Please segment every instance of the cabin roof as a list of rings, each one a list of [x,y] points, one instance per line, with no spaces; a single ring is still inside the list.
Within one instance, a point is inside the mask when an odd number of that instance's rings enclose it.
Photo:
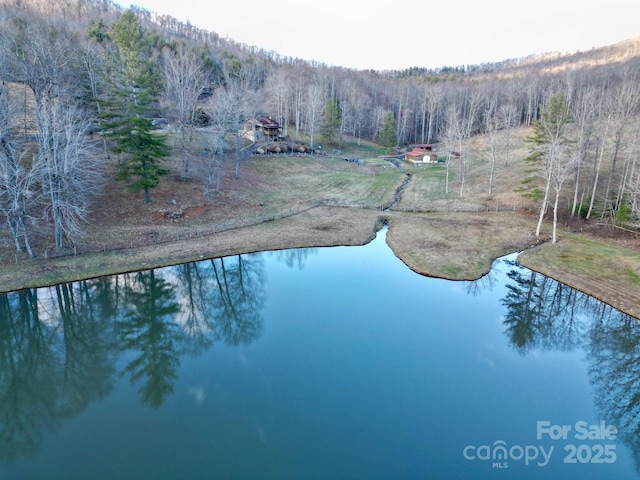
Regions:
[[[434,144],[414,144],[412,147],[413,150],[431,150],[434,148]]]

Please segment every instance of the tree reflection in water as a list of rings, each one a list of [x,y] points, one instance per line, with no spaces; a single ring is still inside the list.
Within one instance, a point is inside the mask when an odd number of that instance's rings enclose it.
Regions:
[[[265,279],[264,262],[260,255],[239,255],[234,257],[221,258],[178,266],[175,272],[179,280],[178,292],[182,302],[182,308],[176,320],[183,328],[191,340],[192,353],[208,348],[215,340],[231,345],[247,344],[258,338],[262,332],[262,323],[261,312],[266,300],[264,288]]]
[[[311,254],[317,255],[319,250],[318,248],[298,248],[294,249],[290,249],[271,252],[279,262],[283,262],[288,268],[296,268],[299,270],[303,270],[307,259]]]
[[[127,375],[132,383],[139,385],[140,402],[158,408],[170,393],[177,378],[181,355],[201,353],[218,342],[233,345],[252,342],[262,333],[261,311],[265,303],[263,259],[258,255],[244,255],[235,257],[188,264],[167,268],[54,286],[49,288],[24,290],[0,296],[0,461],[9,462],[18,457],[32,454],[36,451],[44,433],[56,430],[64,419],[80,413],[92,402],[105,397],[112,391],[117,371],[116,364],[120,355],[126,355],[126,365],[120,374]]]
[[[60,368],[56,368],[56,357],[53,346],[54,340],[57,336],[55,329],[40,321],[38,305],[37,290],[27,290],[0,297],[0,457],[5,461],[11,460],[23,453],[31,453],[35,451],[43,431],[54,428],[58,423],[60,416],[57,397],[60,393],[57,386]]]
[[[136,273],[131,281],[126,283],[124,301],[127,306],[123,319],[117,322],[119,346],[120,351],[136,352],[136,356],[125,368],[132,382],[143,381],[140,391],[142,401],[156,408],[162,405],[165,397],[172,392],[180,363],[179,358],[185,353],[196,354],[208,349],[216,340],[231,345],[249,343],[260,336],[262,329],[261,310],[264,304],[264,264],[260,255],[239,255],[237,256],[187,264],[162,270],[162,275],[156,274],[154,270]]]
[[[640,470],[640,326],[638,320],[602,304],[593,304],[594,319],[590,334],[590,346],[588,350],[589,368],[589,375],[596,394],[596,404],[608,420],[619,428],[621,439],[633,450],[636,469]]]
[[[231,346],[253,342],[262,334],[262,311],[266,301],[264,255],[257,254],[224,258],[40,289],[29,289],[0,296],[0,460],[7,462],[36,451],[44,433],[58,428],[63,420],[79,413],[91,403],[108,395],[116,382],[118,358],[124,356],[126,364],[121,373],[138,385],[141,403],[158,408],[173,390],[182,356],[199,354],[221,342]],[[553,280],[521,267],[514,260],[507,260],[507,293],[501,301],[506,308],[504,320],[505,333],[511,345],[524,356],[535,349],[568,351],[582,348],[587,354],[589,375],[603,419],[619,428],[621,440],[630,446],[637,463],[640,455],[640,326],[637,320]],[[291,255],[281,254],[280,259],[292,268],[303,268],[308,251]],[[484,288],[492,288],[495,279],[491,275],[469,285],[468,292],[475,295]]]
[[[126,283],[125,296],[127,308],[122,318],[116,322],[118,348],[120,352],[128,351],[135,352],[134,357],[126,366],[123,373],[129,373],[131,383],[142,382],[142,387],[138,390],[142,402],[156,408],[161,406],[166,395],[173,393],[173,383],[178,375],[179,360],[182,332],[178,324],[173,321],[173,317],[179,312],[180,308],[175,295],[174,288],[161,276],[155,274],[155,270],[135,273],[132,281]]]
[[[576,290],[538,273],[519,267],[516,261],[506,261],[511,268],[507,275],[512,282],[507,284],[508,293],[502,302],[507,308],[504,324],[507,328],[506,332],[512,344],[523,354],[535,348],[550,350],[570,351],[582,346],[588,325],[579,315],[584,310],[583,306],[588,297]]]
[[[5,460],[34,452],[44,431],[57,429],[61,419],[75,415],[95,400],[103,397],[111,391],[114,367],[110,355],[113,346],[111,333],[112,325],[99,321],[99,307],[93,304],[93,290],[88,282],[79,282],[73,285],[61,285],[41,290],[31,289],[0,296],[0,457]]]
[[[510,270],[507,275],[512,282],[507,285],[508,293],[502,301],[508,310],[504,320],[505,332],[513,346],[524,355],[536,349],[567,351],[582,348],[587,354],[589,378],[595,393],[595,403],[605,421],[618,427],[619,437],[632,451],[636,467],[640,472],[640,324],[638,320],[588,296],[540,274],[518,266],[517,262],[509,261]]]

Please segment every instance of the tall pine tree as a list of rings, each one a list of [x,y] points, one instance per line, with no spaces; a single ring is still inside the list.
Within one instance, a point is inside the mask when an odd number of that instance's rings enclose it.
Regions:
[[[398,138],[396,130],[396,125],[394,117],[392,112],[388,111],[385,116],[380,132],[379,139],[379,145],[383,147],[391,148],[396,146],[398,142]]]
[[[340,102],[333,99],[328,99],[325,103],[322,122],[320,128],[320,134],[327,145],[339,145],[339,135],[341,119]]]
[[[130,181],[129,188],[134,191],[143,190],[145,203],[151,203],[150,190],[159,184],[160,177],[169,173],[168,169],[163,167],[163,160],[171,154],[166,135],[157,133],[151,119],[158,105],[160,78],[159,65],[146,34],[140,25],[137,16],[131,11],[127,11],[111,26],[110,37],[116,47],[111,64],[107,97],[104,103],[106,125],[111,137],[115,144],[112,150],[119,155],[117,178],[126,181]]]

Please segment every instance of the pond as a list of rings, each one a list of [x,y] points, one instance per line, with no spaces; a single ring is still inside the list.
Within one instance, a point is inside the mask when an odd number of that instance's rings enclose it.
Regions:
[[[519,266],[515,254],[496,260],[490,274],[474,282],[454,282],[420,276],[407,268],[386,245],[384,228],[369,245],[267,252],[223,258],[57,286],[13,292],[0,297],[0,479],[304,479],[443,479],[640,478],[640,326],[637,320],[560,283]]]

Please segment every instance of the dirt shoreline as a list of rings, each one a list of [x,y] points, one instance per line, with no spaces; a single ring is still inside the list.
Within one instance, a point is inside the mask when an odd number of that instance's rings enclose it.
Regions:
[[[555,245],[547,244],[531,249],[538,241],[531,233],[535,227],[531,218],[514,212],[467,213],[463,212],[430,213],[383,212],[374,210],[342,207],[317,207],[294,216],[206,236],[157,245],[122,250],[48,259],[36,259],[3,266],[0,276],[0,292],[54,285],[60,283],[171,265],[192,261],[268,250],[365,244],[372,240],[384,222],[388,222],[387,242],[396,256],[416,273],[453,280],[475,280],[488,272],[495,258],[518,251],[524,251],[518,258],[523,265],[560,281],[600,300],[636,318],[640,317],[640,294],[631,293],[623,278],[603,281],[586,272],[569,271],[553,259],[551,253],[571,247],[570,239]],[[640,261],[638,253],[631,250],[624,269],[640,273]]]

